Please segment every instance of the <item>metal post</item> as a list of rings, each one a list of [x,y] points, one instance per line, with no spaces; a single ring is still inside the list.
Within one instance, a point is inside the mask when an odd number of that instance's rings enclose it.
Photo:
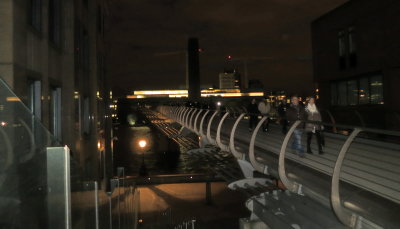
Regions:
[[[222,125],[225,119],[228,117],[229,113],[230,112],[226,112],[224,116],[221,119],[218,125],[216,138],[216,142],[219,147],[224,150],[227,151],[229,150],[229,147],[222,144],[220,135],[221,131]]]
[[[331,199],[332,207],[335,213],[341,222],[350,228],[354,228],[357,222],[358,216],[353,213],[345,212],[345,210],[342,206],[340,198],[339,187],[340,172],[346,154],[351,144],[356,137],[362,130],[359,128],[355,128],[351,134],[347,139],[341,149],[337,158],[333,172],[332,178],[331,189]]]
[[[239,152],[235,149],[234,138],[237,127],[239,123],[242,119],[244,117],[245,113],[242,113],[236,120],[231,131],[230,136],[229,148],[231,153],[237,158],[240,159],[244,159],[245,155],[245,154]]]
[[[249,146],[249,155],[250,161],[254,168],[261,173],[268,174],[267,167],[268,169],[268,167],[260,163],[256,160],[255,155],[254,149],[256,137],[259,130],[263,123],[268,117],[266,116],[264,116],[258,123],[252,134],[252,135]]]
[[[215,111],[213,115],[211,117],[208,123],[207,132],[207,138],[209,142],[209,143],[213,144],[216,142],[212,139],[211,134],[211,125],[214,118],[218,112],[219,111]]]
[[[289,140],[297,126],[301,124],[301,121],[297,120],[291,127],[287,133],[282,144],[279,156],[279,163],[278,168],[279,176],[282,182],[287,189],[293,192],[297,192],[296,187],[297,185],[291,181],[290,181],[286,175],[285,166],[285,158],[286,150]]]
[[[207,110],[204,114],[201,120],[200,125],[200,136],[203,137],[205,136],[203,132],[203,124],[205,119],[207,115],[210,111],[211,110]]]
[[[70,173],[70,153],[69,149],[66,145],[65,147],[47,147],[47,173],[48,197],[48,201],[47,205],[49,219],[48,224],[49,228],[60,229],[69,229],[72,227],[71,220],[71,196]]]
[[[198,118],[203,110],[201,109],[199,109],[199,111],[196,116],[194,122],[194,129],[195,133],[199,135],[199,131],[197,127],[198,125],[197,124]]]

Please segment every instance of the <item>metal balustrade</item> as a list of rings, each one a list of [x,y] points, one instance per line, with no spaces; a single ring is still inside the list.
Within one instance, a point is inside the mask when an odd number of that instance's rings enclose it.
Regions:
[[[102,190],[98,181],[85,181],[77,165],[80,164],[71,156],[68,146],[62,146],[11,90],[0,77],[0,210],[0,228],[15,229],[25,228],[42,229],[48,228],[52,229],[109,228],[136,228],[137,219],[139,194],[133,183],[125,182],[123,175],[111,180],[111,191]]]
[[[386,142],[382,140],[374,140],[360,137],[360,133],[371,133],[377,135],[400,137],[400,132],[382,130],[336,124],[332,114],[328,113],[331,118],[332,123],[313,123],[331,128],[333,133],[325,133],[326,151],[322,156],[307,154],[304,159],[288,152],[288,145],[297,126],[311,122],[303,121],[298,121],[292,125],[286,135],[281,134],[278,126],[270,124],[272,130],[261,137],[258,131],[267,117],[261,118],[252,133],[248,132],[244,125],[243,120],[246,114],[242,112],[238,118],[230,118],[230,112],[225,113],[216,125],[213,125],[213,120],[221,111],[216,111],[168,106],[160,106],[158,111],[180,123],[186,128],[205,138],[208,142],[232,153],[238,160],[239,164],[244,162],[251,165],[253,170],[278,178],[290,192],[309,197],[331,209],[342,223],[351,228],[396,228],[400,225],[400,221],[395,212],[400,212],[400,146],[398,142]],[[180,110],[184,113],[197,113],[193,123],[191,119],[185,122],[174,118],[174,113]],[[349,135],[336,134],[339,129],[349,132]],[[223,125],[233,126],[230,131],[224,129]],[[316,145],[312,143],[311,147],[315,152]],[[203,132],[204,127],[208,128],[207,133]],[[215,138],[210,134],[215,132]]]

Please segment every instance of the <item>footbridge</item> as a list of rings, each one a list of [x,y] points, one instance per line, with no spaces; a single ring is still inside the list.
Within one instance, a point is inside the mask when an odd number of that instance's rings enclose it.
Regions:
[[[223,151],[231,153],[236,159],[243,173],[243,178],[231,181],[229,188],[245,191],[250,189],[259,191],[252,193],[246,205],[252,213],[250,221],[243,223],[263,222],[267,228],[400,228],[400,132],[382,130],[328,123],[319,123],[325,126],[326,130],[335,130],[324,132],[325,143],[324,154],[308,154],[303,158],[293,153],[289,147],[295,128],[307,121],[298,121],[292,125],[286,134],[282,133],[279,125],[271,123],[268,132],[260,131],[262,125],[268,117],[260,117],[257,125],[253,131],[248,130],[248,118],[246,113],[236,113],[227,111],[200,109],[182,106],[159,106],[156,111],[161,115],[179,124],[183,129],[182,133],[189,132],[198,135],[203,145],[219,147]],[[216,152],[206,147],[196,151],[212,154]],[[318,152],[317,145],[314,141],[311,145],[312,151]],[[306,146],[304,135],[301,143]],[[277,185],[276,180],[282,185]]]

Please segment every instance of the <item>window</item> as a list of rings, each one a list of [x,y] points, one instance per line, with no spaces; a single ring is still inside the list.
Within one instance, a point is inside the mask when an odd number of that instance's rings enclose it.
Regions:
[[[383,104],[383,89],[382,76],[372,76],[374,77],[370,77],[370,83],[371,99],[371,103],[374,104]]]
[[[346,67],[346,50],[345,33],[344,31],[340,31],[338,34],[338,38],[339,58],[339,68],[341,69],[345,69]]]
[[[374,75],[367,77],[361,77],[356,79],[334,82],[330,84],[331,90],[331,105],[337,105],[341,106],[352,105],[375,104],[384,104],[383,89],[383,79],[382,75]]]
[[[337,105],[347,105],[347,85],[345,81],[341,81],[343,82],[338,83],[338,100]]]
[[[347,81],[347,104],[350,105],[357,105],[358,103],[358,89],[357,80],[351,80]]]
[[[29,102],[29,107],[31,110],[33,115],[40,120],[41,118],[42,101],[41,98],[41,81],[36,80],[34,81],[30,81],[29,86],[29,95],[30,93]]]
[[[41,20],[42,12],[42,0],[29,0],[29,8],[30,8],[28,12],[29,12],[29,23],[32,27],[38,31],[41,31],[41,26],[42,18]]]
[[[49,25],[48,23],[49,29],[49,40],[55,44],[59,46],[61,42],[61,0],[49,0]]]
[[[89,37],[88,32],[84,27],[82,35],[82,65],[83,69],[88,71],[89,69]]]
[[[350,27],[348,30],[348,35],[349,53],[349,66],[351,67],[355,67],[357,64],[356,45],[355,38],[355,29],[354,27]]]
[[[351,26],[353,27],[350,27],[346,30],[342,30],[338,32],[338,43],[339,65],[339,70],[343,70],[349,67],[355,67],[357,64],[356,44],[355,33],[355,27]]]
[[[331,104],[333,105],[337,105],[337,84],[335,83],[333,83],[329,86],[331,86]]]
[[[82,130],[84,135],[88,135],[90,134],[91,126],[91,120],[92,118],[90,112],[90,102],[89,97],[84,97],[83,104],[83,117],[82,122],[83,120]]]
[[[370,101],[369,81],[369,79],[370,78],[367,77],[359,79],[359,104],[368,104]]]
[[[99,5],[98,7],[97,14],[97,29],[99,34],[102,34],[103,26],[103,20],[102,9]]]
[[[50,110],[49,108],[50,116],[50,129],[51,133],[55,136],[56,139],[61,140],[61,88],[57,87],[53,87],[50,91],[51,92],[50,99]]]

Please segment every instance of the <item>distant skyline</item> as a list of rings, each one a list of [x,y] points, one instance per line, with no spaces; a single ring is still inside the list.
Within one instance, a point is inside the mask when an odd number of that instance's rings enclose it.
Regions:
[[[267,89],[276,90],[286,89],[288,92],[307,93],[314,87],[312,79],[312,60],[310,29],[310,22],[347,1],[343,0],[239,0],[235,1],[205,0],[120,0],[110,1],[111,25],[105,36],[108,43],[107,64],[107,74],[111,79],[114,90],[123,91],[128,91],[140,89],[176,89],[185,86],[186,58],[185,53],[188,37],[199,37],[200,47],[204,50],[200,56],[200,72],[202,85],[218,85],[218,74],[226,68],[236,67],[243,77],[243,61],[234,59],[248,59],[248,73],[249,79],[259,79]],[[226,60],[228,55],[234,58],[230,61]]]

